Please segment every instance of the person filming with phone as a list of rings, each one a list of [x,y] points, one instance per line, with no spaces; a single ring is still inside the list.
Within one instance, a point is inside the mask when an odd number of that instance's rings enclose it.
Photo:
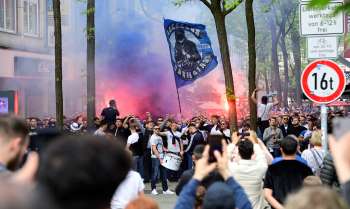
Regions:
[[[202,158],[197,161],[193,177],[182,190],[176,204],[175,209],[191,209],[195,208],[197,188],[205,177],[215,170],[217,170],[223,178],[225,182],[216,182],[211,184],[205,192],[202,205],[198,206],[203,209],[221,208],[224,209],[251,209],[252,207],[250,202],[244,190],[231,175],[229,170],[227,144],[223,138],[221,141],[221,149],[211,149],[211,145],[206,146],[203,153]],[[216,161],[214,162],[210,162],[211,151],[214,156]]]
[[[263,136],[263,140],[266,145],[268,148],[270,153],[275,157],[277,157],[281,155],[280,150],[280,142],[283,138],[283,134],[281,129],[277,127],[277,121],[275,117],[271,117],[269,121],[270,125],[271,126],[264,130]]]

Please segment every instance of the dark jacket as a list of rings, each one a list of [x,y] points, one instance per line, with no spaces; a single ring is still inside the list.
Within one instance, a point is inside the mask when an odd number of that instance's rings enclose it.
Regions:
[[[147,150],[147,146],[151,136],[152,136],[153,132],[153,130],[145,129],[143,140],[143,146],[142,144],[143,150],[143,151]]]
[[[306,130],[308,130],[304,127],[299,125],[300,126],[295,127],[291,125],[290,124],[290,128],[288,127],[287,135],[296,135],[294,136],[299,137],[302,132]]]
[[[350,181],[349,181],[343,185],[343,196],[346,201],[348,204],[349,206],[350,204]]]
[[[130,130],[122,127],[118,128],[117,128],[115,132],[115,137],[116,135],[117,139],[121,140],[124,145],[126,145],[128,136],[132,135],[131,134]]]
[[[284,125],[279,126],[279,127],[281,130],[284,137],[286,137],[287,136],[290,131],[291,133],[290,128],[291,130],[291,124],[288,124],[287,131],[286,130],[284,126]]]
[[[187,148],[186,149],[188,154],[192,155],[193,151],[196,146],[201,144],[205,144],[204,138],[202,133],[199,131],[197,131],[197,132],[193,134],[195,135],[190,135],[189,138],[189,142],[188,146],[191,146]]]
[[[180,178],[175,190],[176,195],[179,196],[184,186],[191,180],[193,175],[194,175],[194,170],[192,169],[184,171]]]
[[[325,157],[323,161],[323,165],[320,172],[320,176],[322,183],[331,187],[335,186],[335,187],[339,188],[339,183],[338,178],[336,172],[331,154],[328,153]]]

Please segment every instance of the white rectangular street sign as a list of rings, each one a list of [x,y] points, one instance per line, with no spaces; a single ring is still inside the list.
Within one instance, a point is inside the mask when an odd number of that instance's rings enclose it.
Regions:
[[[324,9],[309,8],[307,3],[300,4],[300,32],[302,36],[328,35],[339,35],[344,33],[344,14],[340,13],[334,17],[333,13],[335,8],[344,4],[341,2],[332,2],[327,5]]]
[[[343,2],[343,0],[331,0],[328,2]],[[300,0],[300,2],[310,2],[313,0]]]
[[[336,58],[338,55],[337,51],[338,47],[337,38],[336,36],[327,36],[325,37],[307,37],[307,55],[308,59],[321,59],[330,58],[328,59]]]

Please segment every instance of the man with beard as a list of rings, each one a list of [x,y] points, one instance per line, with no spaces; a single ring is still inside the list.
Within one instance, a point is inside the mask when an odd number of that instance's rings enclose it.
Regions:
[[[280,150],[280,143],[283,138],[283,134],[280,128],[277,127],[277,121],[275,117],[271,117],[269,123],[270,123],[270,127],[266,128],[263,134],[263,140],[266,145],[268,148],[270,153],[275,157],[277,157],[281,155]]]
[[[220,117],[217,115],[212,115],[211,118],[210,122],[202,125],[200,128],[200,129],[208,132],[208,135],[222,135],[222,133],[220,131],[220,126],[219,124],[220,120],[219,122]]]
[[[36,135],[38,130],[38,120],[35,118],[31,118],[29,124],[29,135]]]
[[[280,128],[284,137],[286,137],[290,131],[291,127],[292,127],[290,122],[289,117],[288,115],[283,115],[282,119],[282,123],[279,128]]]
[[[297,116],[293,116],[292,119],[292,126],[288,133],[288,135],[293,135],[297,137],[300,137],[302,132],[307,130],[304,126],[300,126],[299,117]]]
[[[26,151],[29,143],[29,136],[28,138],[29,131],[25,121],[12,116],[0,116],[0,173],[4,173],[16,170],[21,162]]]

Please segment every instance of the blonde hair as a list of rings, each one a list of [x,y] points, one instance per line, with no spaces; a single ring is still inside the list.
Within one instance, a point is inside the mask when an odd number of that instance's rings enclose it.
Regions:
[[[132,201],[127,205],[125,209],[159,209],[159,207],[157,203],[152,199],[148,197],[144,196],[142,196]]]
[[[319,130],[313,132],[311,137],[310,139],[310,143],[315,146],[322,146],[322,132]]]
[[[338,194],[332,190],[326,187],[323,187],[320,186],[316,187],[307,187],[301,190],[297,193],[289,196],[287,200],[285,205],[285,209],[308,209],[312,208],[323,209],[349,209],[344,200],[340,198]]]
[[[305,187],[309,187],[322,186],[322,182],[320,178],[321,177],[315,176],[309,176],[305,178],[303,182],[303,186]]]

